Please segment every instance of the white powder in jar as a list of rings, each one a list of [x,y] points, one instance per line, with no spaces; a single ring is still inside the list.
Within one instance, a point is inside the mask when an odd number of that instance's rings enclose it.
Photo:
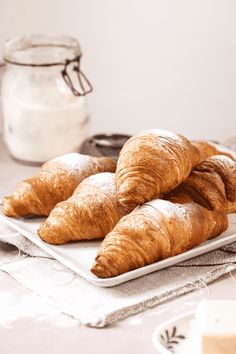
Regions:
[[[74,96],[60,74],[58,76],[58,68],[54,68],[55,74],[53,75],[51,68],[48,74],[48,68],[41,68],[34,71],[30,68],[21,68],[12,69],[5,73],[2,89],[3,115],[4,117],[4,137],[10,152],[17,159],[32,162],[42,162],[66,153],[76,151],[88,135],[88,122],[84,97],[78,97]]]

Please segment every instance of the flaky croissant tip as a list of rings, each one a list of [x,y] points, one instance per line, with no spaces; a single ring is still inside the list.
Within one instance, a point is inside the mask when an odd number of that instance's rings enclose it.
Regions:
[[[135,200],[135,197],[131,196],[130,199],[128,198],[127,197],[125,194],[123,196],[122,192],[119,192],[118,195],[118,199],[120,204],[127,208],[131,210],[133,209],[140,204],[138,200]]]
[[[62,244],[67,241],[64,241],[63,243],[63,237],[59,237],[60,235],[60,229],[57,230],[57,226],[54,225],[50,228],[54,230],[49,230],[52,232],[48,232],[47,226],[48,228],[47,221],[43,223],[42,223],[37,231],[37,233],[41,240],[47,243],[55,245],[60,244]],[[55,236],[56,234],[56,238]]]
[[[12,206],[12,202],[13,196],[8,196],[7,198],[7,196],[3,198],[3,211],[5,215],[11,217],[18,216],[18,214],[15,210],[13,204]]]
[[[119,182],[119,187],[117,184],[116,187],[117,191],[117,195],[119,203],[126,207],[131,209],[131,210],[140,205],[141,205],[147,201],[152,199],[155,197],[152,194],[153,189],[149,186],[153,186],[153,182],[149,181],[145,181],[145,183],[143,183],[143,179],[142,178],[136,179],[136,183],[133,183],[133,179],[131,178],[127,178],[120,183]],[[129,194],[127,194],[127,189],[129,190]],[[154,192],[155,196],[158,196],[155,194]]]
[[[112,263],[107,264],[108,262],[109,261],[105,257],[101,255],[97,255],[97,256],[95,259],[95,261],[90,270],[93,274],[100,278],[108,278],[113,277],[117,275],[115,269],[113,269],[112,264]]]
[[[104,275],[104,271],[106,274],[106,270],[102,263],[98,262],[100,261],[98,260],[99,256],[97,256],[95,261],[90,270],[91,270],[91,272],[95,275],[100,278],[103,277],[107,277],[105,276]]]
[[[99,157],[99,161],[102,163],[104,170],[104,171],[115,172],[116,170],[116,161],[112,159],[109,157],[101,157],[100,159]]]

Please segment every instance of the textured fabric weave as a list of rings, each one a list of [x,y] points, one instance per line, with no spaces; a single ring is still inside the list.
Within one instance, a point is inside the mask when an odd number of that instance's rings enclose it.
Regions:
[[[18,233],[1,223],[0,224],[0,269],[10,274],[20,283],[34,292],[44,297],[47,302],[56,307],[62,312],[67,314],[78,320],[80,324],[95,327],[103,327],[157,305],[164,301],[186,293],[202,287],[226,273],[236,269],[236,253],[233,252],[234,248],[230,247],[226,250],[218,250],[168,268],[125,283],[112,288],[101,288],[91,284],[62,265]]]

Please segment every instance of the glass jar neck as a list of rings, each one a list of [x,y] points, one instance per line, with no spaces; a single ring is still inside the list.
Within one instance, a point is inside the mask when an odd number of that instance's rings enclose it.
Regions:
[[[19,65],[40,66],[46,66],[60,64],[65,64],[66,61],[74,59],[76,57],[81,56],[81,52],[80,47],[78,41],[74,38],[67,36],[39,35],[34,35],[26,37],[17,37],[10,40],[6,42],[4,57],[6,62],[14,63]]]
[[[92,91],[92,86],[90,82],[80,69],[81,50],[78,41],[74,38],[67,36],[37,35],[33,35],[29,37],[19,37],[9,40],[6,44],[4,59],[6,63],[26,67],[51,67],[56,66],[60,67],[61,75],[73,94],[76,96],[84,96]],[[76,81],[71,78],[74,76]]]

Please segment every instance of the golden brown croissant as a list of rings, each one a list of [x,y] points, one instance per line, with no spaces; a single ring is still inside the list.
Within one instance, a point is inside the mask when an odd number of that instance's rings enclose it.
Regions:
[[[61,244],[70,241],[75,241],[85,239],[91,239],[103,237],[110,232],[120,219],[130,211],[118,203],[114,180],[115,176],[114,173],[104,172],[89,177],[82,181],[70,198],[63,202],[57,204],[50,214],[47,220],[39,227],[38,234],[42,240],[52,244]]]
[[[160,199],[155,199],[137,208],[128,215],[123,217],[118,223],[113,230],[109,233],[101,244],[94,263],[91,270],[95,275],[101,278],[113,277],[137,268],[150,264],[186,251],[209,239],[217,236],[227,229],[228,223],[227,217],[225,213],[216,211],[209,211],[203,207],[195,203],[185,204],[176,204]]]
[[[224,211],[227,213],[231,213],[236,212],[236,162],[227,156],[217,155],[208,158],[193,169],[188,178],[172,191],[165,195],[165,199],[173,202],[184,203],[193,201],[203,206],[209,210],[215,210]]]
[[[13,195],[3,198],[3,207],[4,213],[8,216],[42,215],[47,216],[58,202],[65,200],[71,196],[76,188],[83,179],[94,174],[105,171],[114,172],[116,167],[115,162],[109,158],[98,158],[80,154],[78,153],[71,153],[51,160],[45,163],[38,172],[34,176],[19,183]]]
[[[230,149],[220,146],[218,144],[211,142],[210,142],[198,140],[194,141],[191,141],[192,145],[194,145],[197,149],[200,155],[199,162],[203,161],[209,157],[215,155],[224,155],[229,157],[232,159],[234,159],[234,157],[231,152]]]
[[[143,203],[171,190],[177,186],[188,177],[192,168],[208,157],[219,153],[217,149],[206,142],[196,142],[192,144],[184,137],[167,131],[159,130],[152,130],[146,131],[129,139],[121,150],[117,164],[116,179],[116,186],[119,200],[121,204],[134,207]]]

